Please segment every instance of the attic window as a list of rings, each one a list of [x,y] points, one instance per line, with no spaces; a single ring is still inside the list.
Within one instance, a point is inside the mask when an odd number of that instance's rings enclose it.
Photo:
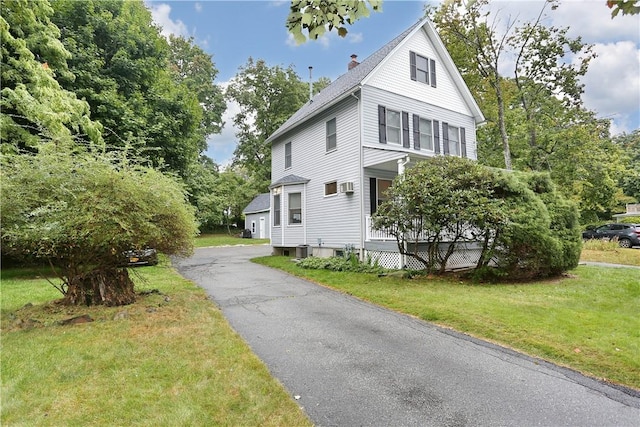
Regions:
[[[436,69],[435,60],[425,57],[414,52],[410,52],[410,74],[412,80],[427,84],[435,88],[436,86]]]

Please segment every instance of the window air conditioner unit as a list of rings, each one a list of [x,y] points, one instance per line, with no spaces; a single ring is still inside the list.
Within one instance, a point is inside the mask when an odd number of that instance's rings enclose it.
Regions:
[[[343,193],[353,193],[354,191],[354,189],[353,182],[344,182],[340,184],[340,192]]]

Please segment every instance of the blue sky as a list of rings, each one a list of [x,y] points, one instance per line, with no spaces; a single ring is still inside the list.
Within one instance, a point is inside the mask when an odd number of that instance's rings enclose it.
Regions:
[[[225,85],[251,57],[265,60],[268,65],[294,66],[299,76],[306,82],[309,77],[309,66],[313,66],[313,79],[324,76],[333,80],[346,71],[351,54],[356,53],[361,61],[424,16],[424,1],[404,1],[384,0],[382,13],[372,12],[370,18],[363,18],[350,27],[346,39],[330,33],[318,40],[297,46],[286,30],[285,23],[289,10],[289,1],[252,1],[186,0],[180,1],[146,0],[155,22],[162,27],[165,35],[174,34],[193,37],[197,44],[211,55],[219,73],[215,83]],[[586,89],[583,98],[586,107],[597,112],[600,117],[613,119],[612,133],[630,132],[640,127],[640,16],[622,16],[612,20],[604,0],[563,0],[559,9],[551,13],[547,24],[570,28],[569,36],[581,36],[585,42],[593,44],[598,57],[592,61],[588,74],[582,79]],[[228,164],[237,145],[231,118],[238,108],[230,104],[224,118],[226,124],[222,134],[211,136],[206,154],[220,164]],[[513,19],[529,19],[539,12],[542,1],[494,1],[492,6],[502,21]]]

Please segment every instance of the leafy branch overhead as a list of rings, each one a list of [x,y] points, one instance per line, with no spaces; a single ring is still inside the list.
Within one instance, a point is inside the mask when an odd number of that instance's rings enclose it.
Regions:
[[[612,9],[611,16],[613,18],[617,16],[621,11],[623,15],[634,15],[640,13],[640,6],[638,0],[607,0],[607,6]]]
[[[314,0],[292,0],[289,15],[286,22],[287,29],[291,33],[298,44],[304,43],[309,39],[316,40],[326,32],[336,29],[339,36],[344,37],[349,33],[345,25],[351,25],[361,18],[370,16],[370,9],[377,12],[382,10],[382,0],[340,0],[336,1]]]

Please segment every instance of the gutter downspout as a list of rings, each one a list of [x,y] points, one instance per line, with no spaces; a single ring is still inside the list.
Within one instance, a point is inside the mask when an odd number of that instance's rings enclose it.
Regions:
[[[359,218],[360,224],[360,240],[359,245],[360,257],[361,261],[365,259],[365,252],[364,245],[366,229],[365,231],[366,223],[365,224],[364,192],[364,148],[362,139],[364,123],[363,122],[363,108],[361,99],[356,96],[354,90],[350,95],[355,98],[358,105],[358,113],[359,131],[358,135],[359,153],[359,183],[360,193],[359,197],[360,201],[360,214]],[[357,89],[360,91],[360,95],[362,98],[362,87],[360,84]]]

